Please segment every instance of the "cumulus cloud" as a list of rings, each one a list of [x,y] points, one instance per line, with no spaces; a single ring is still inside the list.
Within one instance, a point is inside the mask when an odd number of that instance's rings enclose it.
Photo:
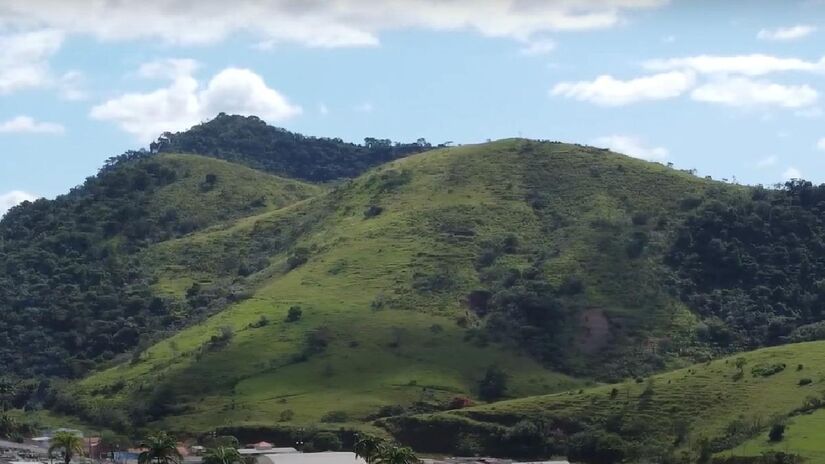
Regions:
[[[46,86],[51,82],[48,58],[60,48],[63,40],[63,34],[55,30],[40,30],[0,36],[0,95],[7,94],[23,89]]]
[[[818,141],[817,146],[818,149],[821,150],[825,151],[825,136]]]
[[[791,166],[792,167],[789,167],[783,172],[782,177],[784,180],[801,179],[802,175],[800,171],[796,168]]]
[[[229,10],[223,0],[210,0],[170,2],[166,0],[144,0],[139,2],[86,0],[7,0],[0,3],[0,22],[23,27],[33,24],[40,24],[73,33],[86,34],[105,40],[119,40],[149,38],[175,43],[195,44],[215,42],[237,33],[249,33],[259,36],[264,46],[285,42],[293,42],[320,47],[376,45],[380,32],[393,29],[424,28],[438,30],[474,30],[489,37],[503,37],[525,41],[538,34],[550,31],[592,29],[610,27],[620,22],[627,11],[653,8],[665,4],[667,0],[571,0],[556,1],[522,0],[340,0],[333,3],[316,1],[275,0],[264,2],[256,0],[235,0]]]
[[[783,85],[775,83],[748,79],[748,78],[737,77],[717,80],[698,87],[692,91],[691,98],[698,101],[741,107],[771,105],[789,108],[797,108],[810,106],[818,100],[818,91],[807,85]]]
[[[204,87],[195,77],[187,73],[194,70],[195,66],[179,66],[174,73],[167,73],[167,77],[172,77],[169,86],[145,93],[129,93],[107,101],[92,108],[90,116],[95,119],[115,122],[122,130],[135,135],[143,142],[151,141],[165,131],[184,130],[221,112],[246,115],[255,115],[270,122],[278,122],[301,114],[301,108],[292,104],[277,91],[267,86],[262,77],[248,69],[227,68],[212,77]],[[151,63],[141,67],[141,74],[150,77],[160,77],[153,70],[160,69]]]
[[[11,208],[25,201],[34,201],[38,196],[22,191],[17,190],[1,194],[0,195],[0,218]]]
[[[816,29],[815,27],[808,25],[793,25],[795,26],[781,27],[773,29],[763,29],[758,32],[757,37],[762,40],[781,41],[790,41],[803,38],[813,33]]]
[[[650,161],[659,161],[665,159],[669,153],[667,149],[663,147],[648,146],[642,140],[637,137],[625,135],[607,135],[609,136],[599,137],[593,141],[593,145],[608,148],[615,152],[626,154],[626,155]]]
[[[689,72],[674,71],[626,80],[620,80],[608,75],[602,75],[591,81],[563,82],[555,85],[551,91],[552,96],[561,96],[608,106],[618,106],[645,100],[659,100],[673,98],[682,94],[694,85],[694,75]]]
[[[758,76],[771,73],[795,71],[802,72],[825,72],[825,57],[817,61],[808,61],[796,58],[785,58],[762,54],[751,54],[747,55],[720,56],[716,55],[701,55],[689,57],[649,60],[643,63],[644,68],[654,71],[689,70],[703,74],[739,74],[749,76]]]
[[[65,132],[65,128],[60,124],[49,122],[39,122],[28,116],[21,115],[5,121],[0,121],[0,134],[5,133],[26,133],[49,134],[61,134]]]

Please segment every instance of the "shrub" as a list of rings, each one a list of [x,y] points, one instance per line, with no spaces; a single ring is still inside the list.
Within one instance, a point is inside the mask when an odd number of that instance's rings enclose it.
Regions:
[[[309,255],[309,249],[302,247],[297,247],[287,260],[287,266],[288,270],[292,270],[304,264],[308,261]]]
[[[295,322],[299,321],[302,317],[303,312],[300,306],[291,306],[288,311],[286,319],[286,322]]]
[[[383,208],[379,206],[375,205],[369,205],[365,210],[363,214],[365,219],[371,218],[379,215],[383,212]]]
[[[329,432],[319,432],[311,439],[311,446],[314,451],[339,451],[342,447],[342,443],[340,439],[336,434]]]
[[[348,421],[349,417],[345,411],[329,411],[322,416],[320,420],[324,423],[340,423]]]
[[[486,401],[490,401],[500,399],[505,395],[507,388],[507,383],[510,377],[502,370],[496,366],[491,366],[487,368],[484,376],[479,382],[479,394],[480,398]]]
[[[803,386],[808,385],[812,383],[812,379],[808,378],[803,378],[799,380],[798,384],[799,386]]]
[[[294,417],[294,411],[290,409],[285,409],[287,410],[284,410],[280,413],[279,418],[281,422],[287,422],[291,421]]]
[[[782,423],[774,423],[771,427],[769,434],[769,441],[774,442],[779,442],[783,440],[785,431],[785,425]]]
[[[768,365],[760,364],[753,367],[751,370],[752,375],[755,377],[759,376],[764,377],[768,377],[778,373],[784,370],[786,366],[784,363],[777,363]]]

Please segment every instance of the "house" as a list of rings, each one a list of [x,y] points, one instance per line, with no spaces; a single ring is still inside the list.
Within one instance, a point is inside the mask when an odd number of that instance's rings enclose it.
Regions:
[[[366,464],[366,461],[352,452],[317,452],[315,453],[292,453],[266,454],[259,458],[259,463],[268,464]]]

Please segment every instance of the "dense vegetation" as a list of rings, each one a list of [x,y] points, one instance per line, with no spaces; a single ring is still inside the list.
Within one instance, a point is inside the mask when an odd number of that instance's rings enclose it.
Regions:
[[[780,189],[753,188],[749,197],[729,197],[725,201],[711,200],[701,207],[681,227],[666,260],[677,270],[677,286],[682,298],[703,320],[696,330],[699,338],[723,350],[732,351],[793,341],[825,339],[825,245],[825,186],[815,186],[805,181],[790,181]]]
[[[366,138],[363,145],[348,143],[336,138],[326,138],[308,137],[270,126],[255,116],[246,117],[221,113],[211,121],[195,126],[184,132],[163,134],[151,147],[152,152],[195,153],[216,157],[287,177],[319,182],[355,177],[374,166],[415,153],[430,149],[431,145],[421,138],[416,143],[395,143],[386,139]]]

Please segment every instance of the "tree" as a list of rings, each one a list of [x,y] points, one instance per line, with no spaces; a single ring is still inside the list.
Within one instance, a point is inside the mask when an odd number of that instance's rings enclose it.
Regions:
[[[771,427],[769,434],[769,441],[774,442],[779,442],[783,440],[786,426],[782,423],[774,423]]]
[[[493,365],[493,366],[488,367],[483,378],[479,382],[479,395],[483,400],[488,401],[500,399],[506,393],[507,387],[508,375],[498,367]]]
[[[242,463],[243,459],[237,449],[229,446],[217,446],[219,447],[208,448],[205,452],[203,458],[203,464],[233,464]]]
[[[300,306],[291,306],[288,311],[286,322],[296,322],[302,318],[303,311]]]
[[[165,432],[158,432],[158,433],[148,435],[142,444],[141,442],[140,448],[145,448],[145,451],[141,452],[138,458],[138,464],[180,464],[183,458],[177,448],[176,440]]]
[[[63,431],[65,432],[58,432],[52,437],[50,446],[48,450],[49,457],[53,456],[55,451],[60,451],[62,455],[65,464],[69,464],[74,456],[83,454],[83,441],[81,437],[75,433]]]
[[[354,445],[353,450],[357,456],[362,458],[369,464],[373,464],[386,446],[385,441],[377,437],[370,435],[363,435],[359,434]]]
[[[417,464],[421,462],[419,458],[415,454],[411,448],[407,447],[385,446],[374,461],[377,464]]]

